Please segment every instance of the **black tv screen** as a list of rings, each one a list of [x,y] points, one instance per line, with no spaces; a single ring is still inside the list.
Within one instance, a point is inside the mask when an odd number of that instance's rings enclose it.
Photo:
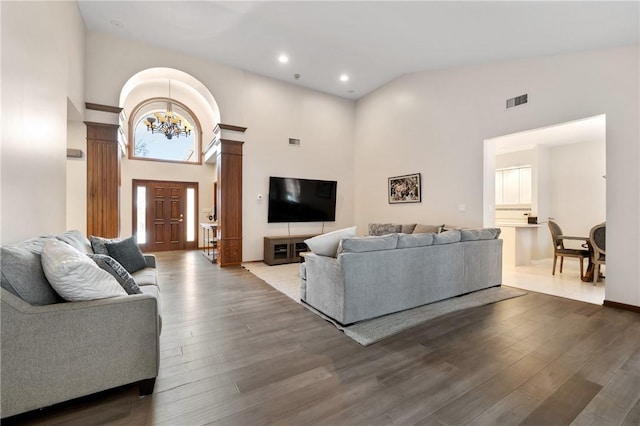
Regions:
[[[336,196],[337,182],[333,181],[277,177],[270,177],[268,213],[268,223],[285,222],[308,222],[335,221]]]

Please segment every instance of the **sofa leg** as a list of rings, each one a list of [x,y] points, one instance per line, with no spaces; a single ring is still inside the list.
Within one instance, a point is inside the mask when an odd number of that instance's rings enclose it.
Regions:
[[[147,379],[143,380],[138,383],[139,389],[139,394],[140,396],[144,396],[152,394],[154,389],[156,378],[150,378],[152,379]]]

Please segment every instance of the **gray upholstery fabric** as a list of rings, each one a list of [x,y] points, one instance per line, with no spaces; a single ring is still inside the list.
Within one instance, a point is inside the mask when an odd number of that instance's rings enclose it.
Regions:
[[[147,267],[146,261],[136,241],[135,236],[133,236],[118,242],[104,243],[110,256],[117,260],[129,273],[132,273]]]
[[[306,279],[306,303],[342,324],[348,324],[403,310],[501,284],[502,276],[502,239],[493,239],[378,251],[362,253],[342,253],[335,259],[311,254],[305,257]]]
[[[464,229],[460,230],[461,236],[461,241],[470,241],[481,240],[494,239],[498,237],[501,232],[501,228],[483,228],[481,229]]]
[[[401,232],[402,228],[402,224],[380,223],[370,223],[368,226],[368,231],[370,236],[379,236],[388,234]]]
[[[393,249],[396,248],[398,239],[398,234],[393,233],[379,236],[353,237],[349,237],[343,238],[340,242],[340,246],[337,253],[346,252],[364,252]]]
[[[157,273],[155,268],[148,267],[141,270],[135,272],[131,274],[134,279],[139,287],[151,285],[156,285],[157,281]]]
[[[135,280],[128,271],[114,259],[110,256],[99,254],[88,254],[89,257],[102,269],[110,273],[118,282],[129,295],[134,294],[142,294],[142,293]]]
[[[413,223],[415,224],[402,224],[401,226],[401,230],[400,232],[404,234],[409,234],[413,233],[414,230],[417,225],[417,224]]]
[[[64,233],[54,236],[59,240],[68,244],[76,249],[82,253],[87,254],[94,253],[90,242],[82,232],[78,230],[71,230]]]
[[[0,258],[1,262],[0,275],[0,282],[1,286],[31,305],[45,305],[57,303],[62,300],[48,282],[42,267],[40,254],[33,252],[41,248],[42,241],[30,240],[24,244],[20,244],[5,246],[0,249]]]
[[[157,298],[143,294],[91,301],[73,302],[44,306],[32,306],[2,288],[1,293],[1,365],[2,389],[0,397],[3,418],[112,388],[156,377],[159,365],[159,331]]]
[[[399,234],[398,239],[397,248],[405,248],[416,247],[429,246],[433,244],[433,233],[420,233],[416,234],[409,234],[407,235],[403,234]]]
[[[121,241],[121,239],[110,239],[94,236],[89,236],[90,243],[94,253],[96,254],[109,255],[109,253],[105,245],[107,243],[112,243]]]
[[[304,262],[300,264],[300,274],[299,272],[300,280],[300,300],[305,302],[306,298],[306,265]]]
[[[412,233],[414,234],[431,233],[438,233],[439,231],[440,226],[434,225],[429,225],[417,224]]]
[[[455,243],[461,241],[461,232],[458,230],[450,230],[448,231],[444,231],[433,236],[433,245],[448,244]]]

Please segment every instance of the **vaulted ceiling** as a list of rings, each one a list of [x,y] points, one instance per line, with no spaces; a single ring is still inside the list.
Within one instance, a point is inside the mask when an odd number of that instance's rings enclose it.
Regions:
[[[407,73],[573,52],[638,43],[640,38],[640,10],[638,1],[533,1],[509,1],[491,2],[469,1],[415,1],[411,2],[357,1],[268,1],[246,2],[204,1],[78,1],[88,31],[105,33],[182,52],[346,98],[357,99],[395,78]],[[278,62],[278,56],[288,55],[288,63]],[[340,82],[342,73],[350,78]]]

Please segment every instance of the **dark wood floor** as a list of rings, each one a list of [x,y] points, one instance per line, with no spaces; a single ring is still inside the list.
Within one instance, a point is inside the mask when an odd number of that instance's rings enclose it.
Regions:
[[[198,252],[158,253],[158,265],[162,294],[163,324],[160,371],[154,394],[140,399],[135,386],[127,386],[15,418],[12,423],[82,425],[193,425],[208,424],[231,425],[309,424],[478,425],[510,424],[537,425],[640,425],[640,315],[536,293],[461,312],[450,314],[368,347],[362,347],[323,320],[241,268],[221,269],[211,264]]]

